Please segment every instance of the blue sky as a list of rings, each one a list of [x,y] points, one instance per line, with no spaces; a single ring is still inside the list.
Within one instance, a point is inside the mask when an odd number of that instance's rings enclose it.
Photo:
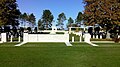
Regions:
[[[48,9],[51,11],[54,16],[54,20],[56,20],[56,19],[61,12],[64,12],[67,18],[72,17],[74,19],[75,19],[79,11],[83,12],[84,8],[84,4],[81,2],[84,0],[17,0],[18,5],[21,12],[24,13],[25,12],[31,14],[29,13],[34,13],[35,17],[36,15],[36,19],[37,21],[40,17],[41,18],[43,11],[43,10]]]

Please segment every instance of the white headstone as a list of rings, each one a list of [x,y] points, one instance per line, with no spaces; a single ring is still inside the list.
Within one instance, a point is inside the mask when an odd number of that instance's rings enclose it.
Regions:
[[[24,33],[23,36],[23,42],[28,42],[28,33]]]
[[[108,31],[107,34],[106,38],[110,39],[108,38],[110,38],[110,33]]]
[[[82,42],[82,32],[80,30],[79,34],[80,38],[80,42]]]
[[[20,42],[21,38],[20,40],[20,35],[19,38],[18,42]]]
[[[84,41],[86,42],[90,42],[91,35],[89,33],[85,33],[87,34],[84,34]]]
[[[1,40],[2,42],[6,42],[7,41],[6,37],[6,33],[1,33],[1,37],[2,35]]]
[[[84,34],[84,42],[85,42],[93,46],[99,46],[90,42],[91,35],[89,33],[85,33],[87,34]]]
[[[12,42],[13,35],[11,35],[10,43],[11,42]]]
[[[120,38],[120,35],[118,35],[118,38]]]
[[[100,39],[102,39],[102,35],[100,35]]]
[[[95,38],[94,34],[93,36],[93,40]]]
[[[51,30],[50,34],[56,34],[57,30],[57,27],[56,26],[52,26],[52,32]]]
[[[98,39],[98,35],[96,35],[96,39]]]
[[[74,42],[74,35],[72,38],[72,42]]]

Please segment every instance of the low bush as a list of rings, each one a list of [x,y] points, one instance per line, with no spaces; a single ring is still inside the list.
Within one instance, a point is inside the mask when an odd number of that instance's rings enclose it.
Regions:
[[[50,34],[50,32],[39,32],[35,33],[33,32],[28,34]]]
[[[12,37],[12,41],[17,41],[20,39],[17,38],[13,38]],[[11,38],[8,38],[7,41],[10,41],[11,39]],[[23,38],[22,38],[19,40],[23,41]]]
[[[120,39],[120,38],[113,38],[113,40],[115,43],[119,43]]]
[[[64,34],[64,32],[56,32],[56,34]]]
[[[92,39],[92,38],[89,40],[94,41],[114,41],[111,39]]]
[[[72,37],[74,37],[74,41],[80,41],[80,36],[75,34],[69,34],[69,41],[72,41]],[[82,38],[82,42],[84,39],[85,38]]]

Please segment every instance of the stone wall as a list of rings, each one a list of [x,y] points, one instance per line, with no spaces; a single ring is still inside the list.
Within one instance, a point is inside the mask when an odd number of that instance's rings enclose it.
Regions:
[[[26,42],[69,42],[69,34],[54,34],[56,35],[48,34],[32,34],[24,33],[23,41]]]

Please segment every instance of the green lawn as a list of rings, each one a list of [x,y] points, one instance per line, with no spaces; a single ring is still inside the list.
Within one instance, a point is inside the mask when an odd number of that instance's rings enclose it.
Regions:
[[[14,45],[17,43],[3,43],[5,44],[0,44],[0,67],[120,67],[120,43],[116,44],[110,43],[96,43],[101,46],[97,47],[94,47],[89,45],[85,43],[72,43],[73,45],[73,47],[68,47],[63,43],[28,43],[22,46],[18,47],[14,47]]]

